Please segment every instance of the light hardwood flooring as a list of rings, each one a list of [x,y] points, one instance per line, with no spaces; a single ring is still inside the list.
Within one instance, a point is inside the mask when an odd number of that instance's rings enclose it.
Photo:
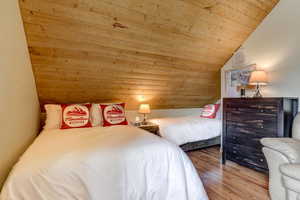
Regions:
[[[268,176],[262,173],[257,172],[229,161],[226,162],[226,165],[222,165],[220,161],[221,156],[219,147],[213,147],[205,149],[196,151],[188,152],[190,158],[194,164],[200,176],[208,195],[210,200],[269,200],[268,191]]]

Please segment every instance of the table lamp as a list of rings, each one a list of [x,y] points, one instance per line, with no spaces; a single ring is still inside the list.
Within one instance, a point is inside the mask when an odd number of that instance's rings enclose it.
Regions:
[[[268,83],[267,74],[265,71],[261,70],[256,70],[258,71],[253,71],[251,74],[249,82],[250,85],[256,85],[256,91],[253,97],[256,98],[262,98],[262,95],[260,91],[260,86],[265,85],[269,84]]]
[[[139,108],[139,113],[144,115],[144,118],[142,122],[142,125],[146,125],[147,124],[146,119],[146,114],[150,114],[151,113],[150,106],[149,104],[141,104]]]

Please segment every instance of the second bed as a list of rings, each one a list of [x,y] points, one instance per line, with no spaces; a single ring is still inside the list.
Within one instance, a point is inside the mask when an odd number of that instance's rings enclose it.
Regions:
[[[222,127],[221,119],[217,118],[213,119],[204,118],[197,116],[191,116],[187,117],[167,118],[150,119],[151,122],[159,125],[160,135],[170,141],[182,147],[183,151],[188,151],[202,148],[220,144],[221,140],[221,133]]]

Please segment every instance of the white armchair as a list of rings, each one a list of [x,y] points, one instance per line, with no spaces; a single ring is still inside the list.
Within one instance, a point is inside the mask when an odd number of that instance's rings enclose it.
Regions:
[[[300,198],[300,164],[285,164],[280,167],[280,170],[282,174],[282,178],[283,186],[285,187],[286,191],[286,195],[288,200],[299,200]]]
[[[260,141],[263,145],[263,152],[266,158],[268,164],[269,170],[269,192],[272,200],[300,200],[300,114],[298,114],[294,120],[293,129],[293,138],[265,138]]]

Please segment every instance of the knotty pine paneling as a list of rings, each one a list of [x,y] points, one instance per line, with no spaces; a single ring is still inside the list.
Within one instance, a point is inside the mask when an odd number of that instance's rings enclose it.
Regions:
[[[42,0],[20,0],[20,5],[41,105],[45,103],[102,102],[127,102],[127,109],[137,109],[140,103],[138,99],[143,95],[144,101],[150,103],[152,108],[176,108],[199,107],[218,99],[220,95],[220,69],[227,60],[272,9],[279,0],[143,0]]]

